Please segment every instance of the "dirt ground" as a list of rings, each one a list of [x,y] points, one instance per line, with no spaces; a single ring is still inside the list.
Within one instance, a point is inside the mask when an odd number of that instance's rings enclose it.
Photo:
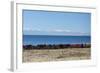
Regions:
[[[75,60],[79,60],[90,59],[91,57],[91,49],[89,48],[67,48],[63,49],[45,49],[39,50],[35,49],[31,50],[24,50],[22,56],[23,54],[22,59],[22,61],[25,62],[37,62],[52,61],[60,61]]]

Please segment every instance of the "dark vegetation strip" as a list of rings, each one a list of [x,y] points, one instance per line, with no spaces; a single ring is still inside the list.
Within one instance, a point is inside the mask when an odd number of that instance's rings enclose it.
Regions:
[[[72,48],[90,48],[92,46],[89,44],[56,44],[58,45],[54,44],[53,45],[49,44],[48,45],[46,44],[41,44],[39,45],[23,45],[23,50],[27,50],[36,49],[59,49]]]

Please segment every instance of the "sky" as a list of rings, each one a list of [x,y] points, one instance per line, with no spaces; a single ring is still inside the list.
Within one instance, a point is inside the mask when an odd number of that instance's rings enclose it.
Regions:
[[[90,35],[91,33],[91,13],[87,13],[71,12],[61,12],[47,11],[31,10],[23,10],[22,16],[23,18],[23,34],[26,35]]]

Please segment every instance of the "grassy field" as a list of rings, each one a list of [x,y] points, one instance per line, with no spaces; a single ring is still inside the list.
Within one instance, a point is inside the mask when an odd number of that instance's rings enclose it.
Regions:
[[[23,62],[37,62],[52,61],[59,61],[74,60],[84,60],[82,59],[86,60],[84,59],[90,59],[91,57],[91,49],[89,48],[66,48],[64,49],[44,49],[38,50],[40,49],[36,50],[38,49],[27,50],[23,50],[23,54],[22,58]]]

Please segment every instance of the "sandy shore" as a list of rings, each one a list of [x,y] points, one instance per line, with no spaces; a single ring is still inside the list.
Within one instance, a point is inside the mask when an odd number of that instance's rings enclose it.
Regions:
[[[35,49],[29,50],[23,50],[23,54],[22,58],[23,62],[37,62],[52,61],[58,61],[73,60],[77,60],[90,59],[91,55],[91,49],[89,48],[67,48],[63,49],[45,49],[39,50]]]

